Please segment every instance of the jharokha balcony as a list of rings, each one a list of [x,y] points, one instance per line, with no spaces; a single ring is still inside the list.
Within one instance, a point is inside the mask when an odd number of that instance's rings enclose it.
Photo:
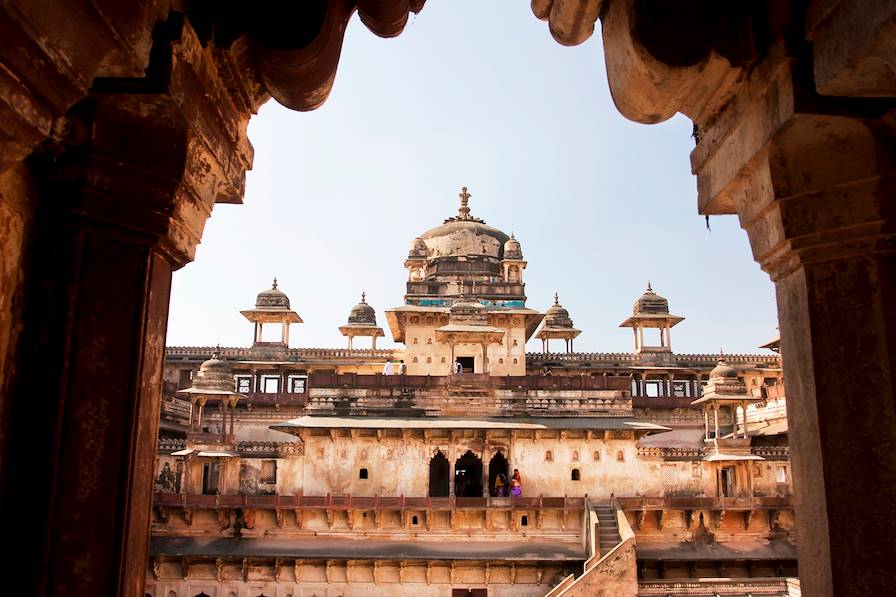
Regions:
[[[154,495],[155,531],[159,535],[185,526],[172,519],[175,514],[189,527],[199,530],[211,520],[215,531],[225,531],[236,526],[251,531],[257,527],[261,530],[276,526],[281,532],[291,527],[298,532],[319,528],[331,531],[351,530],[368,525],[373,529],[410,530],[434,529],[461,530],[472,526],[483,530],[520,530],[568,532],[579,533],[587,497],[431,497],[334,495],[316,496],[294,495],[208,495],[159,492]],[[204,525],[194,523],[203,518],[202,512],[207,513]]]

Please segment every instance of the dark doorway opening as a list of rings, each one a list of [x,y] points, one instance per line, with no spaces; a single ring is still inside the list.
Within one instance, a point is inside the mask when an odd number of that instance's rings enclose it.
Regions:
[[[457,357],[457,361],[461,364],[462,368],[462,373],[474,373],[475,361],[475,357]]]
[[[218,493],[219,465],[217,462],[211,462],[203,465],[203,495],[213,495]]]
[[[509,496],[509,463],[500,450],[492,457],[489,463],[489,467],[488,471],[489,477],[489,494],[492,496],[498,496],[498,488],[496,482],[499,474],[503,475],[502,496]]]
[[[726,467],[721,469],[720,476],[720,494],[724,497],[734,497],[734,469],[731,467]]]
[[[437,451],[435,455],[431,458],[429,470],[429,497],[448,497],[450,493],[449,486],[449,463],[446,457],[441,451]]]
[[[487,589],[483,588],[478,589],[452,589],[452,597],[488,597]]]
[[[482,476],[482,469],[483,467],[481,459],[469,450],[455,462],[455,497],[483,497]]]

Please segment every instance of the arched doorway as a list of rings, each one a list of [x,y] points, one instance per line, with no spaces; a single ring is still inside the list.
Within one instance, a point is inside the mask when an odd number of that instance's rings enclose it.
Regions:
[[[482,460],[474,454],[468,449],[465,454],[455,462],[455,497],[482,497],[483,493],[482,480]]]
[[[504,492],[504,496],[509,495],[509,487],[507,484],[509,464],[500,449],[492,458],[489,463],[488,473],[489,495],[493,496],[497,496],[496,481],[498,475],[503,474],[505,479]]]
[[[431,497],[448,497],[450,493],[449,482],[449,464],[448,460],[440,450],[437,450],[436,454],[431,458],[429,468],[429,488],[428,495]]]

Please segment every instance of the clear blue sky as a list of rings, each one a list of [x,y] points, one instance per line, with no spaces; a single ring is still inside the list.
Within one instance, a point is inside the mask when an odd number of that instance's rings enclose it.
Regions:
[[[525,274],[529,307],[543,310],[551,304],[555,289],[582,333],[575,348],[585,351],[632,351],[632,331],[618,327],[650,279],[655,290],[669,299],[671,311],[687,318],[671,332],[675,352],[763,352],[755,347],[775,336],[777,321],[773,285],[752,259],[747,239],[734,216],[712,217],[710,234],[696,210],[696,181],[690,172],[691,122],[680,115],[663,124],[647,126],[630,122],[617,113],[608,90],[599,31],[581,47],[559,46],[525,3],[454,1],[430,2],[397,39],[377,39],[354,17],[349,26],[332,95],[320,109],[309,113],[291,112],[270,100],[250,123],[249,134],[255,149],[254,169],[248,174],[244,206],[218,205],[208,223],[194,262],[174,275],[168,345],[249,345],[253,327],[239,315],[276,276],[305,323],[291,329],[291,346],[342,347],[345,341],[338,331],[363,289],[388,335],[382,346],[392,346],[383,310],[402,304],[406,274],[403,264],[411,239],[456,213],[460,186],[470,187],[472,214],[518,238],[529,264]]]

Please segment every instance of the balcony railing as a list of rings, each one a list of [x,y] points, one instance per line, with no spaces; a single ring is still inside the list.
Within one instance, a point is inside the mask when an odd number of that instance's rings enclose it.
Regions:
[[[444,376],[402,375],[370,375],[349,373],[351,374],[313,374],[309,376],[308,387],[312,390],[320,388],[325,389],[343,388],[350,389],[402,388],[413,389],[434,389],[451,385],[481,385],[490,389],[509,390],[609,390],[622,391],[629,390],[631,385],[630,377],[624,376],[492,376],[477,374],[460,374]]]
[[[307,401],[307,391],[303,393],[292,393],[280,392],[276,393],[254,392],[245,393],[246,398],[246,404],[253,405],[263,405],[267,406],[274,405],[304,406]]]
[[[336,495],[316,496],[292,495],[212,495],[169,493],[157,492],[155,496],[154,506],[162,506],[206,509],[225,508],[285,509],[356,510],[431,510],[435,511],[500,509],[553,510],[580,510],[585,508],[585,497],[429,497]]]
[[[617,497],[616,499],[621,509],[626,511],[645,510],[749,510],[772,509],[784,509],[793,507],[792,497],[786,496],[782,497],[776,496],[732,497],[701,497],[679,496],[666,496],[664,497]]]

